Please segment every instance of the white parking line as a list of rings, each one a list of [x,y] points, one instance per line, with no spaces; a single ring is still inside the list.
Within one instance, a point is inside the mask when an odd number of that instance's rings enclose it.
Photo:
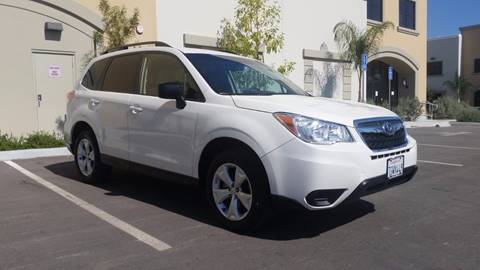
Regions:
[[[31,179],[63,197],[76,205],[124,232],[132,236],[142,242],[159,251],[163,251],[172,247],[169,245],[121,220],[100,209],[53,184],[36,175],[15,163],[11,161],[5,161],[5,163]]]
[[[424,163],[431,164],[441,165],[457,167],[462,167],[465,166],[461,164],[447,163],[434,161],[420,160],[416,160],[420,163]]]
[[[455,146],[445,145],[427,144],[417,144],[420,146],[434,147],[443,148],[460,149],[467,150],[471,150],[480,151],[480,148],[474,147],[467,147]]]
[[[473,132],[438,132],[437,134],[444,137],[449,137],[463,135],[471,134]]]

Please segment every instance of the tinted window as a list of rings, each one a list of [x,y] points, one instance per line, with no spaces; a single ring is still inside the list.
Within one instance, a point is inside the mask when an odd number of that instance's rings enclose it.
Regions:
[[[442,61],[438,61],[436,62],[429,62],[427,66],[427,74],[430,75],[442,75],[443,73],[443,63]]]
[[[158,88],[160,84],[175,83],[180,84],[184,86],[185,96],[186,100],[203,100],[203,95],[196,84],[181,62],[175,56],[164,54],[146,54],[145,61],[144,78],[141,93],[146,95],[158,97]]]
[[[371,20],[379,21],[383,21],[383,0],[368,0],[367,3],[367,18]]]
[[[101,83],[103,82],[103,78],[104,72],[110,61],[110,59],[105,59],[98,61],[92,65],[85,75],[85,76],[82,81],[82,85],[87,88],[90,89],[95,90],[99,90],[101,87]]]
[[[140,64],[142,56],[138,54],[132,54],[128,55],[120,56],[113,58],[110,65],[107,70],[103,84],[102,90],[107,91],[123,93],[138,93],[138,77]]]
[[[474,72],[476,73],[480,73],[480,59],[475,59],[474,62]]]
[[[403,27],[411,29],[415,29],[416,27],[416,5],[415,1],[409,0],[400,0],[400,26]]]
[[[306,95],[306,93],[293,83],[283,76],[269,67],[257,61],[244,58],[220,55],[200,54],[186,54],[187,57],[200,73],[214,91],[220,94],[233,95],[278,95],[282,94],[301,95]]]

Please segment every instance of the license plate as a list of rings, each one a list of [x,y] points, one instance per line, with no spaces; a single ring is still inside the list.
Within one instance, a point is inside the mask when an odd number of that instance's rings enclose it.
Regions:
[[[404,167],[404,156],[397,156],[399,157],[392,158],[388,160],[387,161],[387,175],[388,179],[392,179],[403,175]]]

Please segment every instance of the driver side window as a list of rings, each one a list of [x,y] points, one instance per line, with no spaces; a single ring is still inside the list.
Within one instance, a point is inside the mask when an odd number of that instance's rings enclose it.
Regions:
[[[184,66],[175,56],[162,53],[152,53],[145,55],[143,67],[143,80],[142,78],[140,93],[144,95],[158,97],[158,87],[162,84],[181,84],[184,88],[185,99],[192,101],[204,101],[203,95],[194,80]]]

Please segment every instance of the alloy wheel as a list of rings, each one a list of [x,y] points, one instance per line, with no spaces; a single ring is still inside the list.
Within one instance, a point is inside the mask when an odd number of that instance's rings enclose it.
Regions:
[[[95,168],[95,155],[94,148],[92,144],[88,139],[84,138],[78,143],[76,155],[77,157],[78,166],[80,170],[80,171],[83,175],[88,177],[88,176],[92,175],[93,172]]]
[[[220,166],[216,171],[213,178],[212,187],[212,191],[213,199],[217,208],[224,217],[232,221],[239,221],[245,218],[252,208],[252,198],[253,196],[251,184],[249,179],[245,172],[238,166],[230,163],[227,163]]]

